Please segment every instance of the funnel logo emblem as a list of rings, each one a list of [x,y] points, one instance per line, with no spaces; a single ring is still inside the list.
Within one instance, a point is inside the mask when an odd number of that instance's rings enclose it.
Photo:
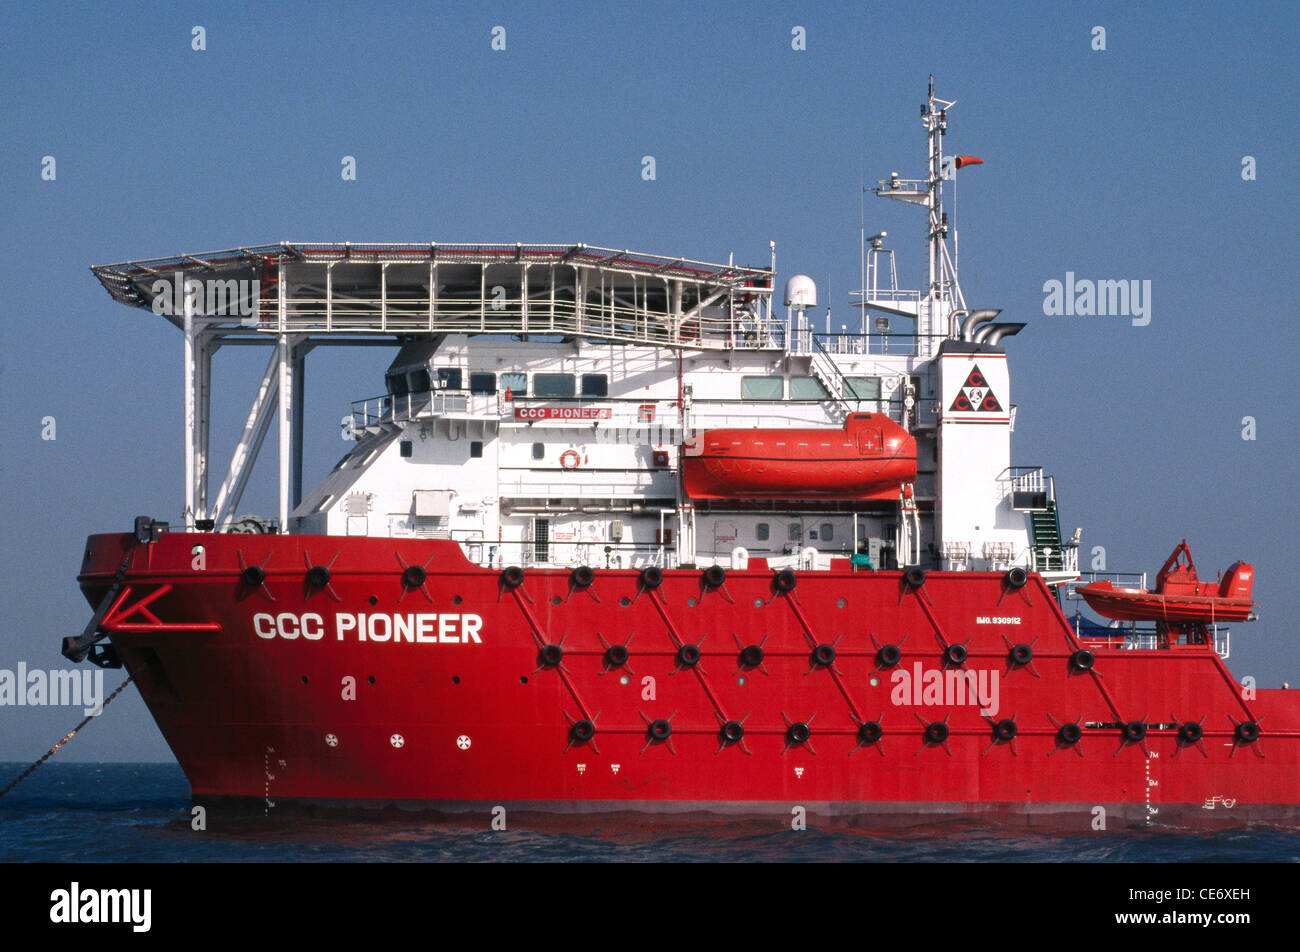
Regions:
[[[950,407],[948,412],[1002,412],[1002,408],[979,368],[974,366]]]

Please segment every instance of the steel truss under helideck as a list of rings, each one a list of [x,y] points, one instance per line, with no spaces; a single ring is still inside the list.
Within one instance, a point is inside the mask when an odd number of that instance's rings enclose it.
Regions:
[[[91,267],[115,301],[157,312],[183,331],[185,474],[184,521],[189,531],[208,521],[223,529],[230,527],[275,413],[279,440],[278,524],[287,533],[290,513],[302,499],[303,390],[306,355],[317,346],[395,346],[403,340],[449,334],[533,335],[694,350],[784,350],[788,345],[785,320],[774,318],[770,300],[776,266],[753,268],[634,253],[583,245],[300,244],[284,243]],[[209,440],[212,358],[221,346],[273,346],[228,469],[213,499],[209,500]]]

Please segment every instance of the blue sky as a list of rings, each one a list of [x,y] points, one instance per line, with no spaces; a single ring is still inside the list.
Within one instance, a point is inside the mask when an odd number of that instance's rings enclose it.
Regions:
[[[765,265],[773,239],[783,277],[800,270],[816,278],[838,324],[852,320],[846,292],[858,284],[859,181],[921,174],[920,104],[931,71],[940,97],[954,99],[947,148],[987,162],[962,174],[957,218],[966,299],[1030,325],[1008,344],[1018,416],[1013,458],[1054,472],[1066,531],[1082,525],[1084,546],[1105,545],[1109,569],[1154,571],[1183,536],[1208,575],[1241,557],[1256,564],[1259,622],[1234,629],[1231,669],[1266,686],[1300,682],[1300,649],[1294,639],[1297,481],[1294,288],[1296,15],[1293,4],[979,4],[695,3],[581,4],[178,4],[130,6],[59,4],[0,12],[0,211],[0,390],[2,394],[0,667],[62,665],[55,646],[89,617],[74,580],[86,534],[127,529],[138,512],[176,520],[181,504],[180,336],[160,318],[112,303],[87,265],[283,240],[585,242],[660,254]],[[315,352],[308,363],[308,485],[342,454],[337,424],[350,401],[382,390],[383,352]],[[1152,322],[1043,315],[1043,282],[1078,277],[1152,281]],[[165,745],[133,689],[59,755],[62,759],[167,759]],[[224,467],[265,354],[220,354],[213,445]],[[0,760],[34,760],[80,717],[69,709],[0,709]],[[915,286],[925,259],[915,210],[868,198],[867,228],[889,230],[905,286]],[[256,474],[244,508],[274,512],[273,471]],[[342,156],[357,157],[357,181],[341,181]],[[657,179],[640,178],[642,155],[655,156]],[[506,27],[506,51],[489,48],[495,25]],[[55,156],[57,179],[41,181],[43,156]],[[44,416],[56,417],[57,440],[40,439]],[[191,50],[193,26],[205,27],[207,50]],[[1257,180],[1242,181],[1243,156],[1256,158]],[[1242,417],[1255,417],[1258,438],[1242,440]],[[806,28],[807,50],[791,49],[793,27]],[[1094,26],[1106,28],[1106,50],[1091,49]]]

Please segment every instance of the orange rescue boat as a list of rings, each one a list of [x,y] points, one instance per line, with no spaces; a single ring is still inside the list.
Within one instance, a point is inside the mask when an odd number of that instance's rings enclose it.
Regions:
[[[706,431],[684,444],[683,471],[686,494],[696,499],[773,498],[897,499],[901,486],[917,479],[916,440],[902,427],[884,414],[854,413],[849,415],[842,429],[719,429]]]
[[[1155,590],[1116,588],[1108,581],[1103,580],[1079,587],[1077,591],[1094,611],[1109,618],[1126,621],[1154,621],[1174,625],[1244,621],[1252,612],[1253,566],[1241,561],[1234,562],[1219,582],[1199,582],[1189,548],[1185,540],[1174,551],[1159,572]]]

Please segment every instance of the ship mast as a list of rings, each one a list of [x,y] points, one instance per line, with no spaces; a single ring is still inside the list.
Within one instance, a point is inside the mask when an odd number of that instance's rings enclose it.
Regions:
[[[860,293],[860,306],[915,319],[916,357],[925,358],[933,356],[941,339],[959,336],[955,317],[966,310],[954,262],[946,243],[950,225],[943,207],[943,181],[954,173],[943,153],[943,137],[947,128],[947,112],[956,102],[936,98],[932,74],[929,79],[927,101],[921,105],[921,120],[927,135],[927,173],[924,179],[903,179],[894,171],[874,189],[875,195],[925,207],[928,216],[927,248],[927,282],[925,290],[900,290],[892,279],[889,288],[879,287],[876,258],[879,253],[892,254],[873,240],[870,252],[871,260],[864,269],[869,278],[868,285]]]

